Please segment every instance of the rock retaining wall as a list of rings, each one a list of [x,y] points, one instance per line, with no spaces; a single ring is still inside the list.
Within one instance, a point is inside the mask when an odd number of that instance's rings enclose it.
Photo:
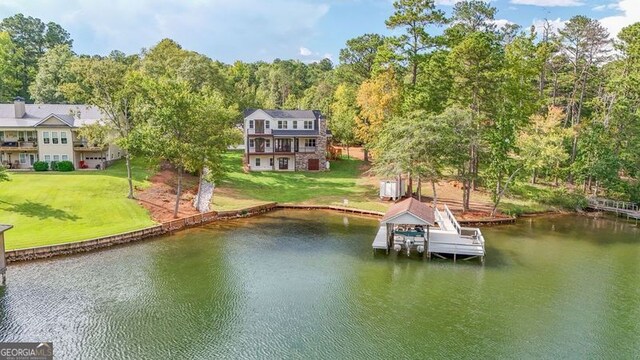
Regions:
[[[23,249],[12,250],[6,251],[6,258],[7,262],[23,261],[49,258],[54,256],[67,255],[91,251],[101,249],[112,246],[137,241],[162,235],[186,228],[201,225],[215,221],[252,216],[264,213],[275,209],[277,205],[275,202],[267,204],[234,211],[210,212],[199,214],[184,218],[174,220],[139,230],[113,235],[77,242]]]
[[[328,205],[292,205],[272,203],[256,206],[234,211],[208,212],[174,220],[139,230],[113,235],[77,242],[31,248],[6,251],[6,262],[14,262],[49,258],[55,256],[68,255],[97,250],[116,245],[128,243],[159,236],[183,229],[210,223],[215,221],[254,216],[278,209],[322,209],[379,217],[383,217],[383,212]],[[515,218],[459,221],[460,225],[491,225],[514,222]]]

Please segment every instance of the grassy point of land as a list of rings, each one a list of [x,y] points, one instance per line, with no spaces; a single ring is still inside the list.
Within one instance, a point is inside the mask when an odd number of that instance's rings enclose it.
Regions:
[[[14,249],[72,242],[140,229],[154,224],[146,210],[135,201],[126,198],[127,187],[126,172],[123,162],[118,162],[104,171],[76,171],[67,173],[55,172],[38,172],[10,173],[11,181],[0,184],[0,222],[13,225],[15,227],[6,233],[6,249]],[[136,159],[134,163],[134,176],[135,186],[139,188],[148,186],[147,180],[149,164],[142,159]]]

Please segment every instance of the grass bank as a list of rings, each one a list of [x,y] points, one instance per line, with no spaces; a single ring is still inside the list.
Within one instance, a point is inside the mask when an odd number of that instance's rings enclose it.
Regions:
[[[76,171],[67,173],[53,172],[38,172],[10,173],[11,181],[0,183],[0,223],[15,225],[6,235],[6,243],[7,249],[23,248],[77,241],[139,229],[154,224],[145,209],[138,205],[136,201],[126,198],[127,190],[126,169],[123,162],[118,162],[104,171]],[[146,180],[150,173],[149,164],[142,159],[136,159],[133,164],[135,185],[139,187],[147,186]]]
[[[377,185],[374,180],[362,176],[364,162],[353,159],[344,159],[331,162],[331,170],[327,172],[255,172],[245,173],[242,168],[242,152],[230,152],[226,158],[226,165],[229,171],[226,177],[220,182],[213,200],[214,210],[234,210],[240,208],[269,202],[328,205],[342,205],[345,198],[348,202],[348,206],[369,210],[384,211],[389,205],[380,201],[377,196],[378,192]]]

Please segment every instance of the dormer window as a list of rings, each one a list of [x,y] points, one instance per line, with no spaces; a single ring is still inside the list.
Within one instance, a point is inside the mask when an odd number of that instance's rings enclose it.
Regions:
[[[279,120],[278,121],[278,129],[286,129],[288,128],[287,121]]]
[[[313,129],[313,121],[304,121],[304,129]]]
[[[297,126],[298,122],[297,121],[293,121],[292,123],[293,125],[293,129],[297,129],[299,127]]]

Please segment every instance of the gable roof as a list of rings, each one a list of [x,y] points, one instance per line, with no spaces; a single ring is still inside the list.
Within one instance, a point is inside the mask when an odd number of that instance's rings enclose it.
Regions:
[[[9,104],[0,104],[0,127],[33,127],[45,120],[53,116],[71,127],[78,127],[87,124],[98,122],[102,117],[102,113],[97,107],[83,104],[25,104],[25,115],[20,118],[15,118],[15,105],[11,103]]]
[[[263,111],[274,119],[287,119],[316,120],[321,117],[320,111],[316,110],[290,110],[268,109],[245,109],[243,114],[245,118],[251,115],[256,111],[261,110]]]
[[[390,208],[380,221],[382,223],[393,223],[393,220],[405,214],[409,214],[424,224],[432,226],[435,224],[435,217],[433,209],[428,205],[413,198],[407,198],[391,206]]]
[[[58,119],[59,120],[64,124],[70,127],[73,127],[74,123],[75,120],[73,116],[69,115],[57,114],[50,114],[50,115],[37,122],[34,126],[37,126],[42,124],[48,120],[52,118]]]

